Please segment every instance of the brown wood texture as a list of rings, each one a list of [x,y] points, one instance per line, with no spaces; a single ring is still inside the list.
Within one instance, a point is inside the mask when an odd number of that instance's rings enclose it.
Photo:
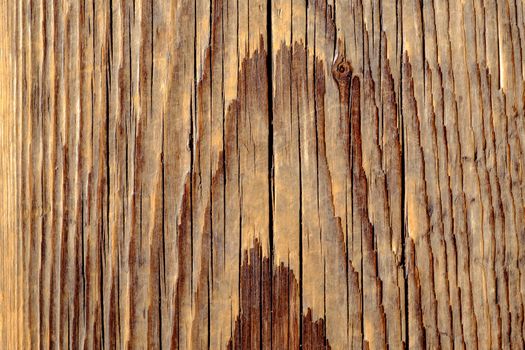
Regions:
[[[524,349],[525,336],[525,59],[525,2],[515,0],[0,0],[0,349],[403,349]]]

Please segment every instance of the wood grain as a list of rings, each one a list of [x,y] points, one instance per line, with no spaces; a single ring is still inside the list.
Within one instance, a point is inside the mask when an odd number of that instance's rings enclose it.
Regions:
[[[522,349],[525,343],[525,42],[525,3],[521,0],[60,0],[0,0],[0,247],[0,349],[52,348],[157,349]]]

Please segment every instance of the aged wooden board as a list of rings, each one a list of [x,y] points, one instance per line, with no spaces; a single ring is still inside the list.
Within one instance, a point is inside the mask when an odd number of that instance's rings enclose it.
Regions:
[[[0,348],[209,349],[423,349],[523,349],[525,339],[525,88],[525,2],[517,0],[0,0]]]

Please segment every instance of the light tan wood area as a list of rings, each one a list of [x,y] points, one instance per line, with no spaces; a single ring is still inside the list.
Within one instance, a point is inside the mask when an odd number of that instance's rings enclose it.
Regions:
[[[515,0],[0,0],[0,349],[445,349],[523,349],[525,338],[525,72],[525,2]]]

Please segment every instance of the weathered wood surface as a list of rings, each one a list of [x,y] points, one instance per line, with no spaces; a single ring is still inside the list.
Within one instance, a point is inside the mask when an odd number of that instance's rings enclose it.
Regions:
[[[525,3],[521,0],[64,0],[0,0],[0,78],[0,348],[275,349],[389,349],[409,348],[523,349],[525,336],[525,128],[524,105]]]

